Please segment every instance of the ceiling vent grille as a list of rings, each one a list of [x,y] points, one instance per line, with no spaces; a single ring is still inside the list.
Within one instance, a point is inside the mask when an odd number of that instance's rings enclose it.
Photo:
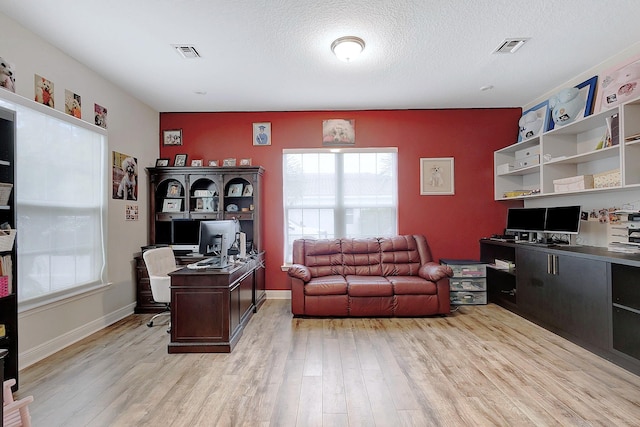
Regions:
[[[495,49],[493,53],[514,53],[524,45],[530,38],[515,38],[513,39],[506,39]]]
[[[173,47],[180,56],[186,59],[190,59],[199,58],[201,57],[197,50],[194,46],[186,45],[172,45]]]

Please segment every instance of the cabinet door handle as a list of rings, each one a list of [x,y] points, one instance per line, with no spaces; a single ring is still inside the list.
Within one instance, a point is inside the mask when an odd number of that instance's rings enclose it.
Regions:
[[[553,269],[553,255],[549,254],[547,254],[547,274],[553,275],[554,274]]]
[[[554,275],[558,275],[559,274],[558,269],[559,264],[558,260],[558,256],[554,255],[553,256],[553,273]]]

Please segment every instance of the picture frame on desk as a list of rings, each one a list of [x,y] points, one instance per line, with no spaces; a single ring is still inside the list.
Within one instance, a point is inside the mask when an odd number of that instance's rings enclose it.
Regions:
[[[163,212],[180,212],[182,207],[182,199],[164,199],[163,204]]]
[[[187,154],[176,154],[175,157],[174,162],[174,166],[177,167],[182,167],[186,166],[187,156]]]
[[[228,194],[229,197],[238,197],[242,195],[243,188],[243,184],[242,183],[239,183],[235,184],[231,184],[229,185]]]

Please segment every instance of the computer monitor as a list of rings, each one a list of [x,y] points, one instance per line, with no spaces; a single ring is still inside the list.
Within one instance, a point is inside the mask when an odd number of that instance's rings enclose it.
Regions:
[[[560,207],[550,207],[546,209],[546,217],[544,229],[544,233],[573,234],[578,234],[579,232],[581,219],[581,206],[562,206]]]
[[[222,255],[226,258],[227,255],[234,255],[239,252],[234,249],[236,241],[236,233],[240,233],[240,226],[238,221],[232,220],[213,220],[209,221],[200,221],[198,252],[204,256],[218,256]],[[224,235],[224,239],[220,238]],[[224,242],[224,247],[221,246]]]
[[[198,252],[199,248],[200,224],[200,220],[186,219],[172,219],[171,226],[171,246],[174,251]]]
[[[517,232],[539,232],[543,231],[545,226],[546,208],[508,208],[506,230]]]

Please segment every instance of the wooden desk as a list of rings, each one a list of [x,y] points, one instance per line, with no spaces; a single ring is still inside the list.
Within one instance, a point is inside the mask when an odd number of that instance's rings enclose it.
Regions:
[[[231,352],[241,336],[244,327],[264,298],[264,253],[261,253],[241,264],[237,264],[223,269],[205,269],[195,270],[184,268],[170,274],[171,278],[171,339],[168,349],[168,353],[188,353],[199,352],[204,353]]]

